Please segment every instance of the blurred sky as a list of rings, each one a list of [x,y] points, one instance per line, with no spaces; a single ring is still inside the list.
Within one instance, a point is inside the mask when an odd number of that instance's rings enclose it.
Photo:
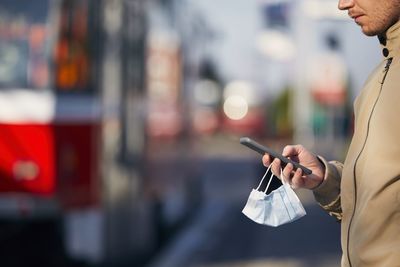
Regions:
[[[234,1],[224,0],[207,0],[197,1],[191,0],[203,11],[207,21],[218,36],[210,45],[211,53],[218,58],[218,62],[222,68],[224,75],[241,79],[252,77],[254,60],[257,55],[255,40],[257,35],[261,29],[262,25],[262,21],[261,12],[259,8],[259,1],[255,0],[238,0]]]

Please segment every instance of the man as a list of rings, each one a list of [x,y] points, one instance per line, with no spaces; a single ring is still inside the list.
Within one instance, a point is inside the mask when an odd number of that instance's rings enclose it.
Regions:
[[[303,176],[300,169],[294,171],[290,164],[283,169],[282,177],[294,187],[311,189],[318,203],[327,211],[341,221],[342,257],[342,266],[400,266],[400,125],[399,121],[400,105],[400,0],[339,0],[339,9],[348,11],[349,16],[361,27],[363,33],[369,36],[377,35],[382,47],[383,61],[370,76],[354,104],[355,118],[355,131],[344,164],[333,161],[329,162],[322,157],[316,156],[300,145],[284,147],[283,155],[296,160],[313,171],[311,175]],[[262,159],[265,165],[272,164],[272,169],[275,174],[280,174],[280,161],[275,158],[271,164],[271,158],[267,154]]]

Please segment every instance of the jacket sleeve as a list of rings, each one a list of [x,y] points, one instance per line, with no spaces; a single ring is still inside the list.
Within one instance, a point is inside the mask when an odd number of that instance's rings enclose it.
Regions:
[[[324,181],[315,189],[313,191],[314,196],[319,205],[332,216],[336,218],[340,222],[342,218],[342,213],[340,193],[340,187],[343,164],[336,161],[332,161],[328,162],[322,157],[318,157],[325,166],[325,174]]]

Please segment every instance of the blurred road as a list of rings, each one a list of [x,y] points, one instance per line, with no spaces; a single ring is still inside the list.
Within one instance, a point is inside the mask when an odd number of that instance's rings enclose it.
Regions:
[[[163,176],[164,183],[168,182],[167,176],[176,175],[165,170],[173,169],[180,172],[185,168],[196,168],[199,172],[199,181],[196,185],[203,201],[198,209],[182,229],[178,230],[163,248],[145,267],[297,267],[329,267],[340,266],[340,225],[325,213],[316,205],[310,192],[303,190],[297,192],[304,205],[308,214],[296,222],[276,228],[259,225],[251,221],[241,213],[251,189],[257,186],[265,170],[261,163],[259,155],[239,144],[238,138],[221,137],[198,140],[192,145],[198,156],[193,164],[182,163],[177,166],[169,162],[168,168],[153,168]],[[82,262],[68,259],[62,249],[61,225],[50,221],[46,223],[42,222],[28,224],[11,222],[0,223],[0,249],[3,263],[8,267],[37,266],[78,267],[89,266]],[[287,141],[263,141],[279,151]],[[122,266],[144,266],[129,262]],[[176,154],[186,150],[173,147]],[[159,154],[167,151],[162,149]]]
[[[201,179],[204,202],[198,214],[166,247],[147,267],[231,267],[240,266],[251,267],[266,266],[289,267],[304,267],[308,266],[325,267],[340,266],[340,224],[326,214],[314,202],[311,193],[305,190],[298,191],[299,196],[306,208],[307,215],[294,223],[276,228],[259,225],[251,221],[241,213],[243,207],[252,188],[256,187],[265,170],[261,165],[259,157],[238,146],[229,140],[210,140],[199,146],[204,149],[203,157],[199,164],[203,174]],[[221,155],[216,151],[225,151]]]

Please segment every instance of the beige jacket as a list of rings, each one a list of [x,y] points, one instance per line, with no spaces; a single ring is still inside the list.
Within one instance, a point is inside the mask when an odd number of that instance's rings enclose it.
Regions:
[[[341,266],[364,267],[376,266],[383,267],[391,267],[400,266],[400,21],[387,30],[386,38],[381,38],[382,50],[384,57],[382,62],[371,75],[354,103],[355,119],[355,129],[352,141],[344,164],[324,160],[327,170],[324,182],[314,192],[315,198],[324,209],[341,221],[341,240],[343,253]]]

